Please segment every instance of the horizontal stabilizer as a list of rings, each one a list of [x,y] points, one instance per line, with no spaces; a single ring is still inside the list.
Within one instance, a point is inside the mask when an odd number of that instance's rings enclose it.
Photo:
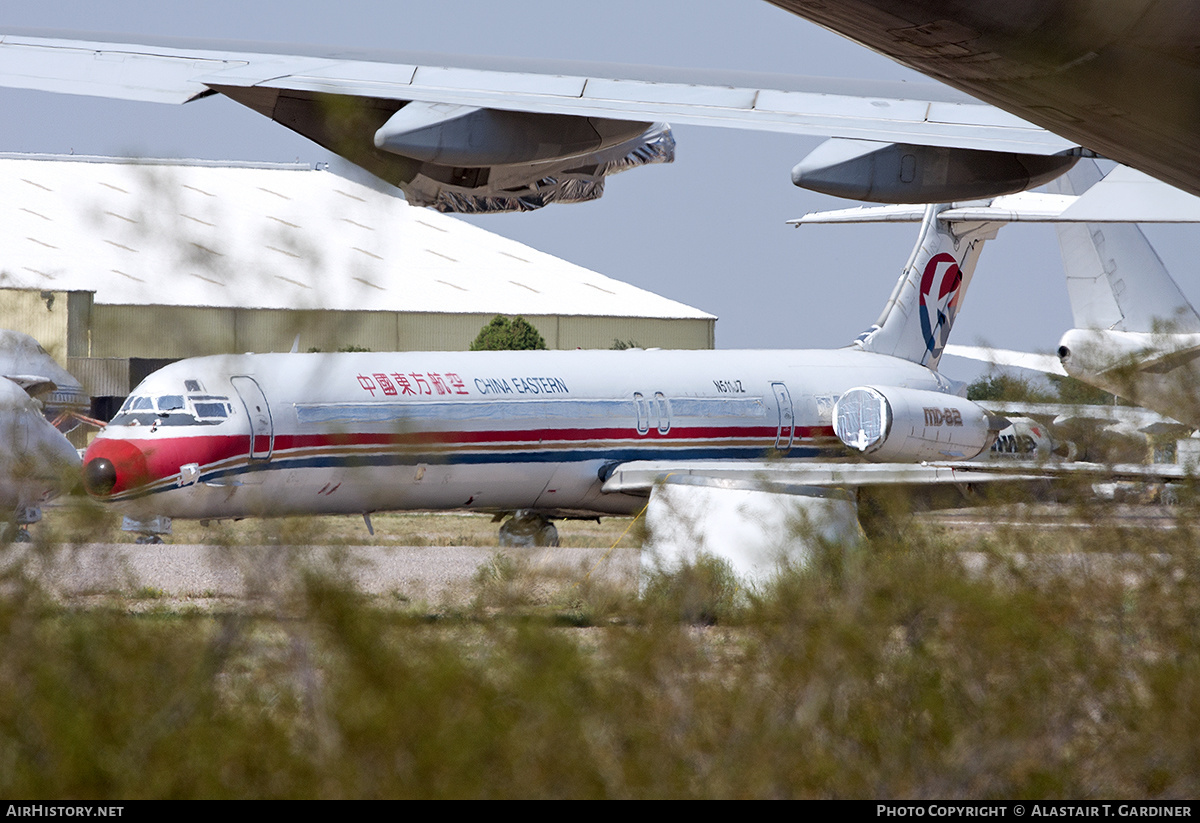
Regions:
[[[988,363],[998,366],[1022,368],[1062,376],[1067,374],[1058,357],[1054,355],[1032,353],[981,346],[970,346],[950,344],[946,348],[945,353],[951,355]]]
[[[1200,198],[1125,166],[1117,166],[1105,178],[1085,192],[1060,216],[1062,222],[1134,222],[1183,223],[1200,222]]]
[[[921,222],[925,211],[925,204],[897,204],[871,207],[858,207],[809,213],[800,218],[788,220],[787,223],[798,227],[807,224],[850,224],[879,222],[894,223]]]
[[[1021,192],[992,199],[955,203],[939,214],[939,220],[952,223],[967,222],[993,222],[997,223],[1026,222],[1041,222],[1057,220],[1078,198],[1067,195],[1058,195],[1030,192]],[[841,223],[875,223],[920,222],[925,206],[921,204],[897,204],[873,207],[859,207],[810,213],[800,218],[787,221],[790,225]]]
[[[1137,363],[1137,370],[1145,372],[1160,374],[1169,372],[1191,362],[1200,356],[1200,344],[1161,353],[1152,353]],[[1191,337],[1191,335],[1177,335],[1181,338]]]
[[[938,216],[944,222],[961,222],[1140,223],[1200,223],[1200,198],[1181,191],[1127,167],[1118,166],[1101,181],[1081,195],[1024,192],[983,200],[955,203]],[[920,222],[925,207],[916,203],[872,207],[860,207],[811,213],[786,222],[792,225],[824,223]]]

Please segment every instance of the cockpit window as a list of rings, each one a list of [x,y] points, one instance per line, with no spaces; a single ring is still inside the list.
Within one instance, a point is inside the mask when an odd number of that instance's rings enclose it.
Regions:
[[[198,418],[219,418],[223,419],[227,417],[227,409],[225,403],[203,401],[194,403],[194,407]]]
[[[185,387],[185,391],[190,392],[198,392],[202,391],[199,381],[194,379],[184,380]]]
[[[173,427],[196,425],[218,425],[236,414],[227,396],[200,394],[185,395],[130,396],[110,423],[116,425],[147,425]]]

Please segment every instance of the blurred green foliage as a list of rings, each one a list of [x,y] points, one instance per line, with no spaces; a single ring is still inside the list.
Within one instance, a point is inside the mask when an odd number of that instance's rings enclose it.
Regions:
[[[1118,403],[1118,399],[1111,393],[1070,376],[1046,375],[1060,402],[1070,404],[1093,405],[1113,405]],[[1119,405],[1129,405],[1125,401]]]
[[[1038,403],[1057,403],[1091,405],[1113,405],[1116,400],[1113,394],[1069,376],[1045,375],[1050,387],[1039,386],[1037,382],[1002,371],[998,371],[979,378],[967,386],[967,398],[976,401],[996,401]]]
[[[1100,524],[1087,534],[1091,560],[1054,553],[1037,530],[991,529],[971,543],[909,524],[853,549],[823,543],[772,582],[747,588],[723,562],[708,558],[647,576],[640,593],[581,581],[551,596],[537,570],[499,555],[477,575],[475,607],[439,612],[357,593],[344,570],[313,571],[295,563],[291,585],[267,587],[250,603],[214,613],[191,613],[148,593],[73,602],[42,587],[35,572],[57,561],[49,548],[4,547],[0,562],[0,795],[11,798],[705,797],[1078,798],[1195,797],[1200,786],[1200,575],[1195,525],[1183,517],[1170,528],[1141,531]]]
[[[1030,380],[1012,375],[1006,372],[995,372],[982,377],[967,386],[967,398],[974,401],[995,401],[1045,403],[1054,402],[1055,398],[1052,394],[1034,385]]]

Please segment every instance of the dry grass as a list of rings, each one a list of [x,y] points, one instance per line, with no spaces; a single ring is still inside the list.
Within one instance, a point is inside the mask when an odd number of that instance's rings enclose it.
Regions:
[[[0,795],[11,797],[622,797],[1169,798],[1200,794],[1200,529],[1185,515],[1165,527],[1126,528],[1107,523],[1105,510],[1076,513],[1098,524],[1087,531],[1003,526],[951,530],[912,522],[858,549],[819,545],[807,563],[754,590],[739,586],[720,563],[708,562],[646,579],[640,595],[630,587],[575,584],[499,553],[475,577],[471,604],[455,611],[406,608],[364,596],[353,583],[351,549],[342,567],[296,568],[297,587],[262,591],[257,610],[194,614],[173,608],[151,591],[140,592],[138,614],[116,603],[84,609],[49,598],[15,561],[4,566],[0,610]]]
[[[498,525],[490,515],[462,513],[378,513],[371,516],[375,535],[369,533],[362,517],[358,515],[264,520],[220,521],[205,525],[192,521],[174,521],[171,541],[178,544],[213,543],[232,545],[254,545],[272,542],[294,543],[300,537],[312,540],[317,544],[340,545],[456,546],[498,546]],[[629,524],[629,518],[603,518],[600,522],[581,520],[555,521],[563,547],[608,548],[619,538]],[[630,545],[628,537],[621,545]]]
[[[207,521],[174,520],[169,541],[176,544],[250,545],[280,544],[337,545],[498,547],[498,524],[492,515],[460,512],[426,513],[383,513],[371,514],[374,536],[369,532],[362,515]],[[76,544],[102,542],[132,542],[135,535],[121,531],[121,517],[84,498],[71,498],[47,507],[47,518],[32,531],[46,541]],[[640,535],[629,529],[631,517],[605,517],[591,520],[562,519],[554,521],[559,533],[561,545],[568,548],[608,548],[613,545],[634,546]]]

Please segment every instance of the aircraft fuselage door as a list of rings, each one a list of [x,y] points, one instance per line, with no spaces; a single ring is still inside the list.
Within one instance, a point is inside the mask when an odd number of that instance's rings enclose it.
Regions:
[[[794,438],[794,411],[790,394],[785,384],[781,382],[773,382],[771,385],[777,406],[778,416],[778,424],[775,448],[781,452],[787,452],[791,448]]]
[[[644,396],[641,392],[634,392],[633,397],[637,416],[636,429],[639,435],[643,435],[648,433],[650,424],[650,414],[649,405]]]
[[[236,376],[231,378],[232,385],[237,393],[247,414],[250,426],[250,457],[254,459],[266,459],[271,456],[273,445],[273,423],[268,402],[257,382],[249,376]]]

